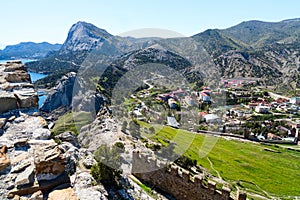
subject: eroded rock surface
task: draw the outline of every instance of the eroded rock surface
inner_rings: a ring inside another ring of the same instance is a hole
[[[0,151],[0,172],[6,169],[10,164],[10,160],[7,158],[6,153],[6,148],[7,148],[4,144],[4,147],[3,145]]]
[[[20,61],[12,61],[0,64],[0,106],[1,104],[0,110],[0,114],[8,111],[17,109],[22,108],[30,108],[38,106],[38,96],[36,91],[31,83],[31,79],[24,64]]]
[[[46,121],[41,116],[31,116],[21,113],[20,117],[15,117],[8,120],[5,124],[3,129],[3,133],[0,137],[0,146],[2,146],[0,156],[0,179],[4,181],[0,181],[0,199],[6,199],[15,196],[21,196],[33,194],[39,191],[48,191],[59,185],[69,182],[69,174],[74,173],[74,168],[76,160],[74,157],[79,158],[79,156],[75,156],[77,147],[74,147],[71,143],[58,145],[54,140],[50,138],[51,134],[47,127]],[[73,147],[72,151],[69,150]]]

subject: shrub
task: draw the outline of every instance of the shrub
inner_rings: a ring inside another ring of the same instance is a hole
[[[98,181],[104,183],[111,184],[115,184],[116,186],[118,179],[119,179],[122,172],[121,168],[120,170],[121,165],[120,152],[120,148],[122,143],[118,142],[120,143],[117,143],[111,148],[105,144],[100,146],[96,151],[95,154],[95,158],[98,162],[96,164],[92,166],[91,171],[92,176]]]
[[[175,162],[177,164],[181,166],[186,169],[188,169],[192,167],[197,165],[197,161],[190,158],[184,155],[180,156]]]
[[[125,151],[125,147],[123,143],[121,142],[116,142],[114,145],[115,151],[119,153],[124,153]]]
[[[149,129],[149,133],[152,134],[156,133],[155,132],[154,126],[153,128],[152,125]]]

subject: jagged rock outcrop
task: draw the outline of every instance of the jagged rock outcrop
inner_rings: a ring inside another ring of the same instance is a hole
[[[92,154],[91,154],[87,156],[83,161],[84,166],[89,169],[94,165],[97,163],[97,162]]]
[[[0,64],[0,106],[1,104],[0,110],[0,114],[8,111],[17,109],[22,108],[32,108],[38,106],[38,96],[36,91],[31,83],[31,79],[24,64],[20,61],[11,61],[4,64]]]
[[[35,149],[34,165],[35,165],[36,178],[38,181],[49,180],[53,180],[64,173],[66,165],[66,158],[63,151],[58,146],[52,145],[54,146],[37,146]]]
[[[94,152],[97,148],[103,144],[112,144],[119,140],[119,139],[123,134],[118,131],[118,127],[116,119],[110,117],[109,111],[104,109],[103,109],[101,113],[100,117],[90,124],[83,127],[82,128],[79,135],[78,134],[78,139],[80,143],[83,147],[88,147],[88,150]]]
[[[1,90],[0,91],[0,105],[1,103],[0,113],[3,113],[8,111],[11,110],[17,109],[17,100],[16,98],[12,93]]]
[[[59,52],[60,54],[69,52],[70,51],[89,51],[95,49],[96,47],[100,47],[107,51],[108,51],[109,54],[114,54],[118,52],[118,51],[111,41],[113,39],[113,35],[109,34],[106,30],[101,29],[97,27],[92,24],[80,21],[79,21],[71,27],[66,40]]]
[[[40,109],[42,112],[50,113],[57,109],[62,109],[69,110],[72,108],[77,111],[84,111],[96,113],[102,106],[106,99],[100,94],[96,92],[96,87],[94,90],[90,89],[89,80],[85,80],[85,78],[76,76],[78,75],[74,72],[70,72],[65,75],[57,82],[55,88],[54,86],[53,92],[49,95]]]
[[[76,147],[78,147],[79,149],[80,145],[77,138],[76,134],[74,132],[68,131],[69,132],[65,132],[60,134],[54,137],[57,139],[63,142],[68,142],[75,146]]]
[[[52,93],[49,95],[40,109],[41,110],[48,113],[58,108],[63,107],[67,107],[67,108],[71,106],[73,93],[73,88],[75,81],[76,77],[76,73],[74,72],[70,72],[64,76],[57,82],[55,87]]]
[[[62,133],[58,138],[61,142],[58,144],[53,140],[47,124],[46,120],[39,116],[32,116],[22,113],[17,116],[13,116],[8,119],[2,120],[2,127],[3,133],[0,137],[0,170],[0,199],[6,199],[11,198],[28,200],[47,199],[71,199],[75,200],[80,199],[107,199],[108,194],[103,186],[94,186],[95,181],[91,175],[87,172],[85,167],[83,171],[79,170],[83,165],[83,160],[91,154],[85,149],[81,149],[74,134],[70,132]]]
[[[40,190],[45,191],[50,190],[57,186],[68,182],[68,174],[74,173],[75,159],[73,159],[78,152],[74,150],[76,147],[69,143],[67,145],[63,143],[60,145],[56,144],[50,137],[50,132],[47,128],[47,123],[41,116],[30,116],[25,114],[21,114],[20,117],[14,117],[5,124],[3,129],[4,131],[2,136],[0,136],[0,145],[2,145],[0,164],[1,168],[0,179],[3,180],[0,184],[0,199],[5,199],[16,195],[21,196],[34,193]],[[70,148],[66,148],[66,146],[70,146],[74,148],[71,152]],[[5,154],[7,146],[8,150],[6,154]]]
[[[105,189],[102,185],[93,185],[95,184],[92,184],[96,182],[94,178],[89,173],[85,172],[80,172],[80,171],[71,176],[71,184],[74,189],[76,195],[79,199],[86,200],[93,200],[95,199],[106,200],[108,195]]]

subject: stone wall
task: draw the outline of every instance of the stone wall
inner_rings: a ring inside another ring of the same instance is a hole
[[[232,197],[230,188],[223,186],[220,192],[216,188],[216,183],[212,181],[208,181],[208,183],[204,184],[203,175],[196,175],[192,176],[189,172],[173,164],[171,167],[167,167],[165,162],[152,158],[150,158],[146,155],[137,153],[133,153],[133,159],[132,174],[138,178],[175,197],[176,199],[181,200],[189,199],[190,200],[231,200],[235,199],[242,200],[246,200],[246,194],[240,191],[236,198]]]

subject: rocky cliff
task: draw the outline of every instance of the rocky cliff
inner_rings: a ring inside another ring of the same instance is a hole
[[[26,108],[36,108],[38,105],[38,96],[31,82],[31,79],[24,64],[20,61],[12,61],[0,65],[0,105],[1,105],[0,109],[0,113],[3,113],[12,110]]]
[[[84,111],[91,112],[95,115],[97,111],[101,108],[105,100],[103,96],[94,90],[88,88],[92,85],[89,85],[89,80],[85,80],[85,77],[77,77],[77,74],[74,72],[70,72],[60,78],[57,82],[53,90],[48,96],[44,103],[40,109],[42,112],[50,113],[55,110],[60,109],[69,110],[72,108],[76,111]]]
[[[69,108],[70,107],[72,102],[73,88],[75,81],[76,77],[76,73],[72,72],[70,72],[61,78],[56,84],[56,85],[51,93],[47,98],[41,108],[42,111],[49,112],[61,107],[65,107]]]
[[[83,168],[79,166],[83,159],[92,155],[85,149],[81,148],[77,141],[76,136],[72,133],[64,133],[55,137],[59,144],[52,139],[51,133],[47,126],[47,122],[40,116],[35,116],[19,113],[19,116],[12,116],[9,118],[0,118],[0,128],[2,133],[0,137],[0,199],[39,199],[73,199],[71,200],[84,199],[90,200],[99,199],[106,199],[106,192],[102,185],[93,186],[94,178]]]

